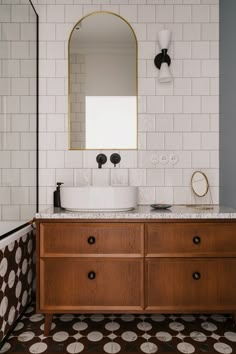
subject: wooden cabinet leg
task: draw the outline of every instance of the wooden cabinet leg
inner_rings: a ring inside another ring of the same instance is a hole
[[[44,336],[49,336],[49,334],[51,327],[52,322],[53,314],[45,314],[44,330]]]

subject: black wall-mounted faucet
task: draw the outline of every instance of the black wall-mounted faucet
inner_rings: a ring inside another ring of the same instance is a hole
[[[102,165],[106,163],[107,162],[107,158],[106,155],[102,154],[98,154],[100,155],[97,155],[96,160],[98,164],[98,168],[102,168]]]
[[[110,156],[110,160],[114,165],[115,168],[116,166],[121,160],[121,157],[118,153],[114,153]]]

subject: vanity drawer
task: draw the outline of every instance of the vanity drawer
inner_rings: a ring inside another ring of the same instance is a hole
[[[80,259],[76,258],[65,258],[57,259],[45,258],[40,260],[40,310],[47,310],[52,309],[56,312],[63,309],[63,312],[71,310],[93,310],[96,306],[96,310],[122,310],[126,309],[133,310],[139,310],[143,308],[143,299],[142,295],[143,287],[143,259],[122,259],[108,258],[104,260],[99,258],[95,259],[87,258]],[[60,268],[60,276],[57,275]]]
[[[88,255],[92,256],[107,255],[138,256],[143,255],[144,230],[144,226],[139,223],[72,223],[40,223],[40,256],[49,256],[51,255],[61,257],[67,255],[84,256]]]
[[[147,310],[152,310],[159,309],[168,311],[175,310],[181,312],[182,309],[196,311],[200,310],[202,311],[236,309],[236,259],[230,258],[217,259],[212,258],[182,259],[175,258],[165,259],[153,259],[149,258],[146,262],[146,269],[147,273],[146,280]]]
[[[180,223],[156,223],[147,225],[146,236],[146,255],[150,257],[155,256],[161,257],[170,256],[178,257],[189,256],[199,257],[202,256],[236,256],[236,223],[221,223],[217,222],[207,223]]]

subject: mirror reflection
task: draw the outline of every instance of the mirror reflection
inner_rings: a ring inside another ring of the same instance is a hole
[[[137,144],[137,41],[134,32],[128,23],[117,15],[106,12],[99,12],[88,15],[78,22],[72,32],[69,41],[69,149],[137,149]]]

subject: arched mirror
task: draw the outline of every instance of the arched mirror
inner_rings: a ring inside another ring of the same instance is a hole
[[[209,183],[207,177],[204,173],[200,171],[197,171],[193,173],[191,180],[191,186],[193,191],[198,197],[202,197],[206,195],[208,191],[209,187]]]
[[[107,12],[97,12],[84,17],[74,26],[69,39],[68,57],[69,65],[69,149],[137,149],[137,41],[134,32],[129,24],[122,18],[115,14]]]

